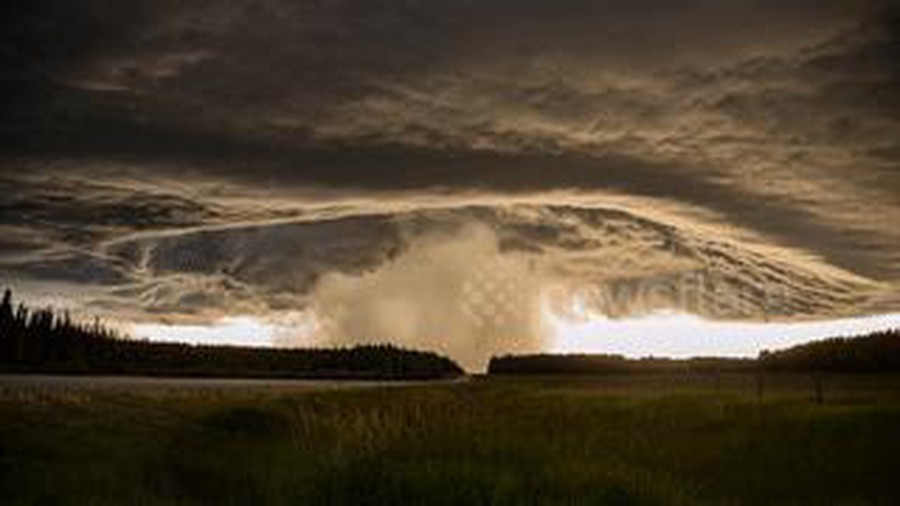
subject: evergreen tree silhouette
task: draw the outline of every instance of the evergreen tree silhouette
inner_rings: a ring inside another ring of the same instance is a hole
[[[436,378],[460,375],[463,371],[453,361],[433,353],[408,350],[389,345],[360,346],[346,349],[282,349],[227,346],[204,346],[174,343],[158,343],[129,339],[107,326],[98,317],[88,324],[75,322],[66,311],[60,316],[50,308],[32,311],[22,303],[14,310],[12,292],[6,289],[0,307],[0,370],[31,372],[114,374],[157,374],[211,376],[259,376],[282,377],[363,378]]]

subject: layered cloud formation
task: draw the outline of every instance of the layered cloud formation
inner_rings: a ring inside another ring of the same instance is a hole
[[[576,1],[364,0],[184,2],[43,1],[13,2],[1,18],[0,267],[4,277],[35,297],[75,293],[85,309],[128,321],[203,323],[236,314],[293,323],[332,342],[388,339],[437,345],[467,359],[509,347],[539,348],[546,336],[541,311],[567,312],[573,301],[617,318],[670,309],[721,319],[817,319],[898,311],[900,300],[900,88],[898,3],[890,1]]]

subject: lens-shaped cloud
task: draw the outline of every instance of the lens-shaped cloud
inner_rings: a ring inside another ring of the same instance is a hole
[[[564,313],[573,301],[616,318],[670,308],[714,318],[754,320],[820,318],[897,311],[900,276],[900,170],[900,80],[897,2],[741,1],[495,1],[324,1],[138,2],[125,7],[112,0],[13,2],[0,22],[0,273],[21,286],[82,290],[84,308],[127,320],[209,322],[226,315],[251,314],[268,319],[303,311],[335,342],[393,338],[414,343],[433,327],[449,336],[440,346],[475,362],[500,339],[539,347],[544,331],[531,308],[539,298]]]

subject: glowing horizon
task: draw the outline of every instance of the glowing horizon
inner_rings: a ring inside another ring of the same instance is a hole
[[[735,357],[753,357],[763,350],[775,350],[817,340],[835,337],[852,337],[870,332],[900,327],[899,313],[818,321],[792,322],[744,322],[707,320],[695,315],[668,312],[623,319],[615,319],[593,314],[564,316],[545,311],[543,318],[550,334],[540,352],[564,354],[617,354],[632,358],[649,357],[686,358],[704,356]],[[266,322],[253,316],[227,316],[211,325],[135,324],[130,327],[135,338],[163,342],[183,342],[192,344],[279,347],[277,336],[290,331],[290,326]],[[308,346],[329,346],[327,342],[312,339]]]
[[[210,325],[190,325],[180,324],[146,323],[135,324],[131,325],[132,335],[138,339],[147,339],[151,341],[212,345],[265,346],[270,346],[274,344],[273,335],[275,327],[265,323],[252,316],[230,316],[225,317]]]
[[[553,315],[548,316],[554,337],[547,351],[553,353],[590,353],[623,355],[630,358],[638,358],[650,356],[676,358],[685,358],[705,356],[734,357],[752,357],[764,350],[776,350],[827,338],[856,336],[871,332],[900,327],[900,313],[817,321],[787,322],[744,322],[708,320],[695,315],[674,313],[658,313],[641,317],[616,320],[597,315],[570,319]]]

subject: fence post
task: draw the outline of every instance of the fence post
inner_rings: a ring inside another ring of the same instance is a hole
[[[756,393],[758,402],[762,402],[764,396],[765,384],[764,370],[758,369],[756,375]]]
[[[812,373],[815,395],[815,401],[817,405],[822,405],[824,402],[824,397],[822,373],[818,370],[814,370]]]

